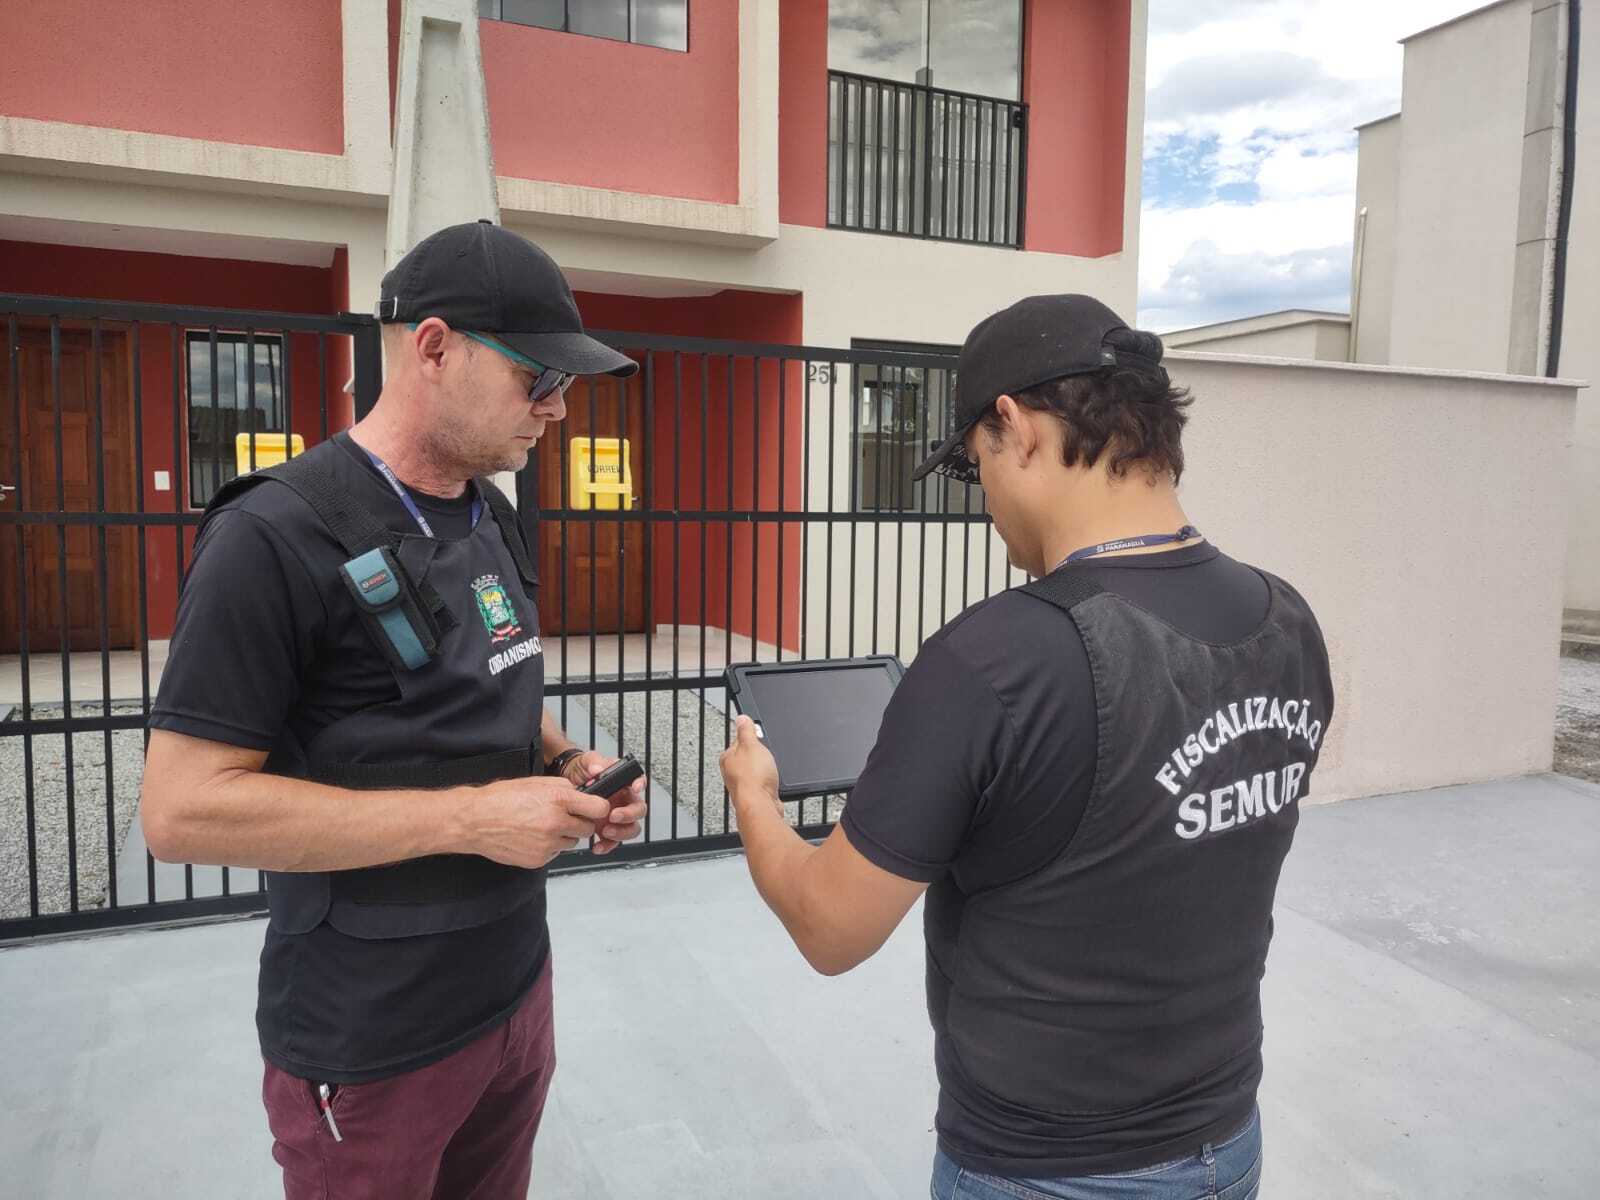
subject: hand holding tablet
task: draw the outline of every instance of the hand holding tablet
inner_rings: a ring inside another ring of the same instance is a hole
[[[730,697],[740,712],[753,720],[757,737],[761,738],[778,764],[780,798],[789,799],[850,791],[859,777],[876,738],[886,706],[905,670],[892,655],[865,658],[734,665],[728,672]]]

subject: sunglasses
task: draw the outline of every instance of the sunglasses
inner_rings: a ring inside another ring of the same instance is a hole
[[[463,335],[499,352],[516,364],[526,368],[535,375],[528,392],[529,403],[535,403],[557,392],[564,394],[577,379],[577,375],[544,365],[487,335],[467,330],[459,330]]]

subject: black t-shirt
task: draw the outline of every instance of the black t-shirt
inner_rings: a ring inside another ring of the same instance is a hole
[[[1014,591],[975,604],[926,641],[886,709],[880,735],[841,819],[852,844],[869,860],[902,878],[931,883],[948,876],[967,893],[1009,882],[1059,855],[1070,841],[1089,799],[1096,757],[1096,713],[1088,657],[1075,626],[1065,612]],[[1086,562],[1075,569],[1193,636],[1218,643],[1243,638],[1259,625],[1268,608],[1268,586],[1258,573],[1205,543],[1172,551]]]
[[[352,712],[393,699],[399,693],[392,674],[348,600],[338,569],[346,556],[309,507],[287,487],[260,485],[210,519],[188,572],[167,662],[152,713],[151,726],[250,749],[271,750],[286,724],[305,745],[320,730]],[[346,434],[333,438],[345,455],[335,460],[358,500],[379,522],[400,533],[417,533],[416,524],[392,488]],[[462,538],[471,531],[471,488],[455,499],[443,499],[412,490],[410,494],[438,538]]]
[[[971,607],[925,643],[887,708],[879,738],[841,819],[852,845],[869,860],[900,877],[933,884],[928,913],[960,913],[966,898],[1026,877],[1066,853],[1090,800],[1098,749],[1095,691],[1085,644],[1071,618],[1058,608],[1017,592],[1006,592]],[[1269,611],[1270,591],[1262,575],[1206,544],[1161,553],[1092,560],[1073,569],[1189,635],[1215,644],[1242,640],[1259,627]],[[970,1127],[949,1131],[965,1144],[982,1145],[982,1126],[1016,1127],[998,1104]],[[1159,1107],[1149,1115],[1148,1143],[1153,1147],[1172,1136]],[[1028,1158],[1020,1154],[1004,1168],[1011,1174],[1029,1174]],[[1037,1157],[1050,1157],[1050,1143],[1041,1140]],[[962,1112],[961,1105],[941,1105],[941,1112]],[[987,1101],[964,1093],[964,1105]]]
[[[210,517],[186,577],[168,660],[152,712],[150,727],[268,752],[288,729],[302,747],[339,719],[399,697],[395,677],[348,597],[339,568],[348,557],[310,507],[288,487],[262,484]],[[298,1006],[342,1025],[341,1053],[348,1061],[374,1064],[371,1070],[349,1071],[262,1048],[277,1065],[303,1077],[342,1083],[382,1077],[444,1057],[510,1015],[542,969],[548,941],[543,921],[521,912],[477,928],[407,939],[411,952],[400,962],[384,942],[348,937],[324,923],[306,935],[283,936],[269,925],[263,952],[259,1020],[265,1034]],[[418,526],[395,492],[346,434],[334,438],[342,453],[327,458],[340,483],[379,521],[399,533],[416,534]],[[410,492],[437,537],[456,540],[471,533],[472,488],[454,500]],[[478,746],[435,745],[429,750],[444,759],[481,751]],[[418,1048],[401,1062],[391,1055],[394,1045]]]

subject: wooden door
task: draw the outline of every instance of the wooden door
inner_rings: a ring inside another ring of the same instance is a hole
[[[15,653],[20,649],[19,601],[25,599],[29,652],[58,651],[63,647],[63,595],[65,599],[65,643],[70,650],[99,650],[104,612],[108,649],[136,646],[136,531],[130,526],[107,526],[104,533],[106,597],[100,595],[100,529],[89,525],[24,525],[21,563],[15,527],[0,527],[0,652]],[[60,335],[60,458],[49,329],[24,327],[14,350],[20,396],[11,396],[12,371],[0,368],[0,482],[18,489],[4,493],[2,512],[97,512],[97,448],[95,442],[95,374],[90,332],[64,328]],[[128,344],[124,332],[102,330],[99,369],[106,512],[131,512],[134,508],[134,453]]]
[[[616,519],[617,515],[600,509],[594,521],[545,518],[540,528],[541,632],[567,634],[635,632],[646,629],[646,569],[642,522]],[[635,514],[640,513],[644,494],[643,393],[639,375],[625,382],[607,378],[590,383],[581,380],[567,394],[567,419],[549,428],[538,444],[539,505],[545,513],[567,508],[569,500],[568,474],[575,456],[574,444],[590,436],[628,438]],[[563,604],[563,547],[565,551],[565,596]]]

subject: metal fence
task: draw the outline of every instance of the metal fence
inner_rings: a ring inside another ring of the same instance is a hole
[[[638,754],[654,796],[644,837],[608,857],[572,851],[554,865],[568,871],[738,845],[715,759],[730,737],[724,673],[732,662],[914,653],[923,639],[968,604],[1015,581],[976,490],[936,478],[912,484],[910,468],[944,434],[955,358],[945,351],[876,345],[826,349],[617,333],[598,335],[643,363],[633,380],[584,380],[568,394],[568,419],[545,436],[515,488],[541,579],[539,603],[549,706],[579,743]],[[8,353],[0,404],[0,478],[9,488],[0,516],[0,939],[260,911],[265,905],[258,871],[157,863],[144,848],[136,816],[147,724],[201,500],[232,468],[214,451],[220,437],[254,439],[299,432],[310,444],[338,430],[377,395],[377,327],[365,316],[308,316],[0,296]],[[809,837],[827,833],[846,797],[789,801],[790,820]]]
[[[836,71],[829,71],[829,111],[828,222],[829,227],[1011,247],[1023,246],[1027,149],[1027,106],[1020,102]]]

